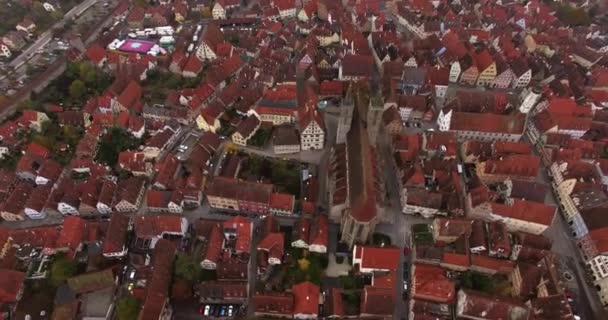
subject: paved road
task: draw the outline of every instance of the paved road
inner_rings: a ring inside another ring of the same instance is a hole
[[[538,181],[547,185],[547,192],[545,200],[546,204],[555,206],[559,210],[552,224],[543,234],[552,241],[552,251],[558,254],[562,261],[561,269],[569,271],[574,276],[574,280],[565,283],[568,290],[574,293],[578,312],[583,320],[592,319],[608,319],[608,316],[601,303],[597,293],[592,283],[588,281],[589,277],[578,247],[572,235],[569,227],[557,203],[554,193],[551,189],[551,181],[543,167],[539,172]]]
[[[79,15],[87,9],[96,3],[99,0],[85,0],[85,1],[77,5],[64,15],[63,19],[57,22],[45,32],[41,34],[37,40],[17,57],[10,62],[9,66],[17,68],[27,61],[30,57],[30,55],[35,53],[39,49],[48,43],[52,38],[52,30],[54,29],[63,27],[66,22]]]
[[[402,249],[409,240],[411,226],[418,223],[429,223],[432,221],[416,215],[407,215],[403,214],[401,208],[398,178],[392,166],[392,157],[389,146],[390,138],[386,133],[381,132],[379,137],[378,150],[377,154],[380,156],[381,163],[388,195],[388,205],[385,209],[384,214],[384,220],[388,222],[380,223],[376,228],[376,232],[382,233],[390,236],[393,244]],[[400,261],[397,272],[397,279],[396,284],[394,319],[406,319],[408,316],[408,301],[403,299],[403,263],[411,264],[410,258],[400,254]]]

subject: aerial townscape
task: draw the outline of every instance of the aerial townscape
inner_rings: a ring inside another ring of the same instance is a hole
[[[0,0],[0,319],[36,320],[343,319],[446,320],[608,320],[608,1],[596,0]]]

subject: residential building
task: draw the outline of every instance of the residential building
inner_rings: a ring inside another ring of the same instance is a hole
[[[294,296],[294,302],[293,319],[318,319],[320,301],[320,287],[310,282],[306,281],[297,284],[292,287],[292,291]]]
[[[154,249],[161,240],[166,237],[183,237],[188,230],[188,223],[187,219],[178,215],[170,215],[164,214],[162,215],[140,215],[133,217],[133,229],[135,234],[134,245],[138,248],[145,250]]]
[[[290,194],[281,193],[273,192],[270,197],[270,201],[269,205],[270,209],[270,213],[277,215],[289,215],[293,214],[294,209],[295,205],[295,196]]]
[[[217,24],[213,23],[208,23],[204,29],[203,34],[201,38],[201,42],[196,52],[197,57],[202,60],[215,60],[217,57],[217,51],[218,45],[224,42],[224,35]]]
[[[160,239],[154,251],[152,263],[152,271],[150,277],[147,281],[146,290],[146,295],[143,302],[143,305],[139,313],[138,319],[170,319],[172,312],[169,303],[169,298],[170,286],[173,273],[174,260],[177,252],[177,247],[173,242],[164,239]]]
[[[273,149],[275,154],[288,154],[300,152],[300,144],[299,135],[296,129],[288,125],[283,125],[274,128],[273,135]]]
[[[208,185],[206,194],[210,206],[215,209],[239,211],[252,214],[263,215],[269,213],[270,207],[270,202],[273,186],[269,184],[264,184],[239,180],[231,178],[219,177],[213,179]]]
[[[484,293],[471,290],[461,289],[458,293],[458,302],[456,308],[456,314],[459,318],[466,319],[492,319],[509,318],[515,320],[527,320],[530,315],[530,308],[523,303],[510,298],[493,295],[489,295]]]
[[[437,123],[440,131],[453,131],[456,135],[459,141],[469,140],[492,141],[510,141],[515,142],[520,140],[524,132],[526,120],[524,115],[503,115],[488,113],[480,113],[458,112],[454,110],[441,110],[437,119]]]
[[[107,258],[121,258],[125,256],[128,250],[127,247],[128,231],[130,228],[130,218],[124,214],[120,213],[113,213],[110,218],[106,235],[103,241],[102,250],[103,256]]]
[[[320,150],[324,148],[325,134],[325,127],[323,118],[314,106],[309,106],[300,114],[299,121],[301,148],[303,151],[310,150]]]
[[[261,123],[260,119],[254,113],[240,122],[236,130],[232,135],[231,138],[234,143],[239,145],[246,146],[249,139],[251,139],[255,134],[260,127]]]
[[[115,201],[114,204],[114,208],[119,212],[127,213],[128,212],[134,212],[138,210],[142,202],[145,191],[145,180],[140,177],[132,177],[128,179],[121,181],[117,184]]]

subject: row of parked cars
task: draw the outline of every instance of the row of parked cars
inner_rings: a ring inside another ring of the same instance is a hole
[[[238,305],[214,304],[207,304],[205,305],[201,305],[199,309],[199,313],[206,317],[222,318],[224,317],[229,318],[234,316],[238,313],[239,307]]]

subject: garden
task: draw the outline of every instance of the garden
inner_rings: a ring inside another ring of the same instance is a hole
[[[300,164],[296,162],[279,159],[270,159],[252,154],[242,153],[239,155],[246,158],[239,173],[239,178],[247,180],[263,181],[272,183],[275,187],[277,191],[294,195],[298,198],[300,197],[301,185],[300,177],[301,175]]]
[[[118,160],[118,156],[120,152],[124,151],[137,149],[143,143],[143,139],[138,139],[129,134],[125,129],[117,127],[113,127],[103,136],[101,138],[99,142],[99,147],[96,160],[113,168],[116,164]]]
[[[41,104],[61,102],[63,107],[80,108],[84,106],[89,97],[102,94],[111,84],[113,79],[110,74],[100,71],[91,64],[87,62],[81,62],[79,63],[69,63],[65,72],[60,76],[51,82],[47,88],[43,93],[32,97],[33,101]]]

